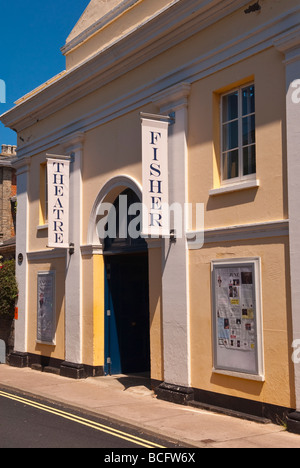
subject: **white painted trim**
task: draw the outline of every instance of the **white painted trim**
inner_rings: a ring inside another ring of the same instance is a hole
[[[66,267],[65,292],[65,360],[71,362],[78,364],[82,364],[83,346],[83,309],[82,286],[82,257],[80,247],[82,244],[82,219],[83,215],[82,210],[82,176],[83,154],[83,147],[84,135],[81,133],[76,133],[69,137],[62,143],[67,154],[72,153],[72,162],[70,166],[70,224],[69,222],[70,243],[74,243],[74,251],[73,255],[69,255]]]
[[[249,374],[238,372],[223,370],[213,368],[212,372],[215,374],[218,374],[225,375],[242,379],[256,381],[263,382],[265,381],[265,377],[263,373],[262,375]]]
[[[29,218],[28,214],[29,210],[28,187],[30,183],[29,173],[30,165],[30,158],[25,158],[22,163],[17,165],[17,188],[18,206],[16,223],[16,227],[18,234],[16,238],[16,258],[19,254],[23,255],[23,263],[16,262],[16,276],[19,289],[19,293],[17,305],[20,312],[18,320],[15,321],[15,335],[14,350],[27,353],[28,349],[28,266],[28,261],[26,253],[28,250],[28,244]]]
[[[209,195],[212,196],[220,195],[233,192],[238,191],[244,190],[252,188],[256,188],[260,186],[260,181],[256,179],[252,180],[253,179],[248,179],[243,181],[239,179],[239,182],[232,184],[227,184],[209,191]]]
[[[38,225],[37,227],[37,231],[40,231],[48,229],[48,224],[43,224],[45,225]]]
[[[82,255],[83,256],[104,255],[103,254],[103,249],[101,245],[84,245],[80,247]]]
[[[66,258],[67,254],[67,250],[65,249],[50,249],[48,250],[43,250],[37,251],[27,252],[27,256],[28,262],[31,262],[43,260],[47,261],[51,259],[58,258]]]
[[[164,381],[176,385],[191,387],[191,358],[189,280],[189,259],[186,238],[177,238],[176,243],[170,244],[165,238],[162,242],[162,311],[164,354]],[[172,176],[169,180],[169,203],[181,203],[183,207],[188,199],[188,153],[187,142],[188,120],[188,98],[191,87],[189,83],[180,83],[154,96],[153,101],[159,108],[161,113],[175,112],[175,122],[169,129],[169,171]]]
[[[280,220],[276,221],[271,221],[255,223],[240,225],[207,229],[204,232],[204,245],[212,243],[239,241],[263,238],[269,238],[285,236],[289,236],[289,220]],[[197,250],[203,248],[203,242],[197,242],[197,238],[202,239],[202,232],[198,231],[187,231],[186,236],[189,250]]]
[[[89,220],[87,236],[87,245],[92,246],[101,246],[101,242],[96,231],[96,219],[98,210],[100,206],[115,189],[118,189],[118,193],[115,194],[115,198],[124,190],[128,188],[134,191],[140,200],[142,200],[142,187],[139,182],[132,177],[127,175],[119,175],[108,180],[101,189],[97,196],[93,206],[91,212]],[[113,203],[115,200],[108,200]]]
[[[298,80],[300,76],[300,51],[299,28],[296,32],[296,37],[286,35],[280,45],[281,49],[285,54],[286,76],[286,105],[287,157],[288,198],[290,226],[289,243],[291,298],[292,336],[292,341],[300,339],[300,318],[299,314],[300,306],[300,239],[299,235],[300,229],[300,188],[299,184],[300,170],[299,150],[300,142],[299,124],[300,116],[300,104],[293,101],[292,97],[295,90],[293,86],[294,80]],[[294,366],[295,398],[296,398],[296,410],[300,411],[300,365],[295,361]]]

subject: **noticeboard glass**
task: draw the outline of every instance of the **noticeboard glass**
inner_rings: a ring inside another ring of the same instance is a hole
[[[55,271],[49,271],[47,272],[39,272],[37,279],[37,342],[48,344],[54,344],[55,340],[56,317],[55,306]]]
[[[261,331],[260,308],[258,291],[259,289],[258,266],[256,261],[229,262],[213,262],[212,267],[213,316],[214,350],[214,369],[259,375],[261,371],[260,361],[261,343]]]

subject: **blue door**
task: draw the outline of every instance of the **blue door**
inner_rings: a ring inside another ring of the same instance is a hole
[[[150,342],[149,319],[149,297],[148,274],[148,253],[132,254],[106,256],[105,266],[106,270],[106,289],[105,293],[106,305],[105,330],[105,374],[111,375],[146,372],[150,370]]]

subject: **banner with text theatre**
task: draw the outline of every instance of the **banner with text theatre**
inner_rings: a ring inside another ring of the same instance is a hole
[[[47,155],[47,166],[48,188],[48,247],[61,248],[69,248],[69,189],[70,167],[70,158],[63,156]]]
[[[168,122],[158,121],[147,119],[142,119],[142,143],[143,189],[143,225],[142,234],[146,237],[150,237],[169,236],[170,232],[169,207],[168,168]]]

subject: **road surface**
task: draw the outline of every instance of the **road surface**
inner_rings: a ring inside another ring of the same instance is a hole
[[[0,448],[96,448],[115,449],[119,448],[134,449],[138,448],[155,449],[175,448],[174,444],[140,433],[125,426],[118,426],[100,418],[88,415],[59,406],[55,406],[47,402],[19,395],[0,388]]]

